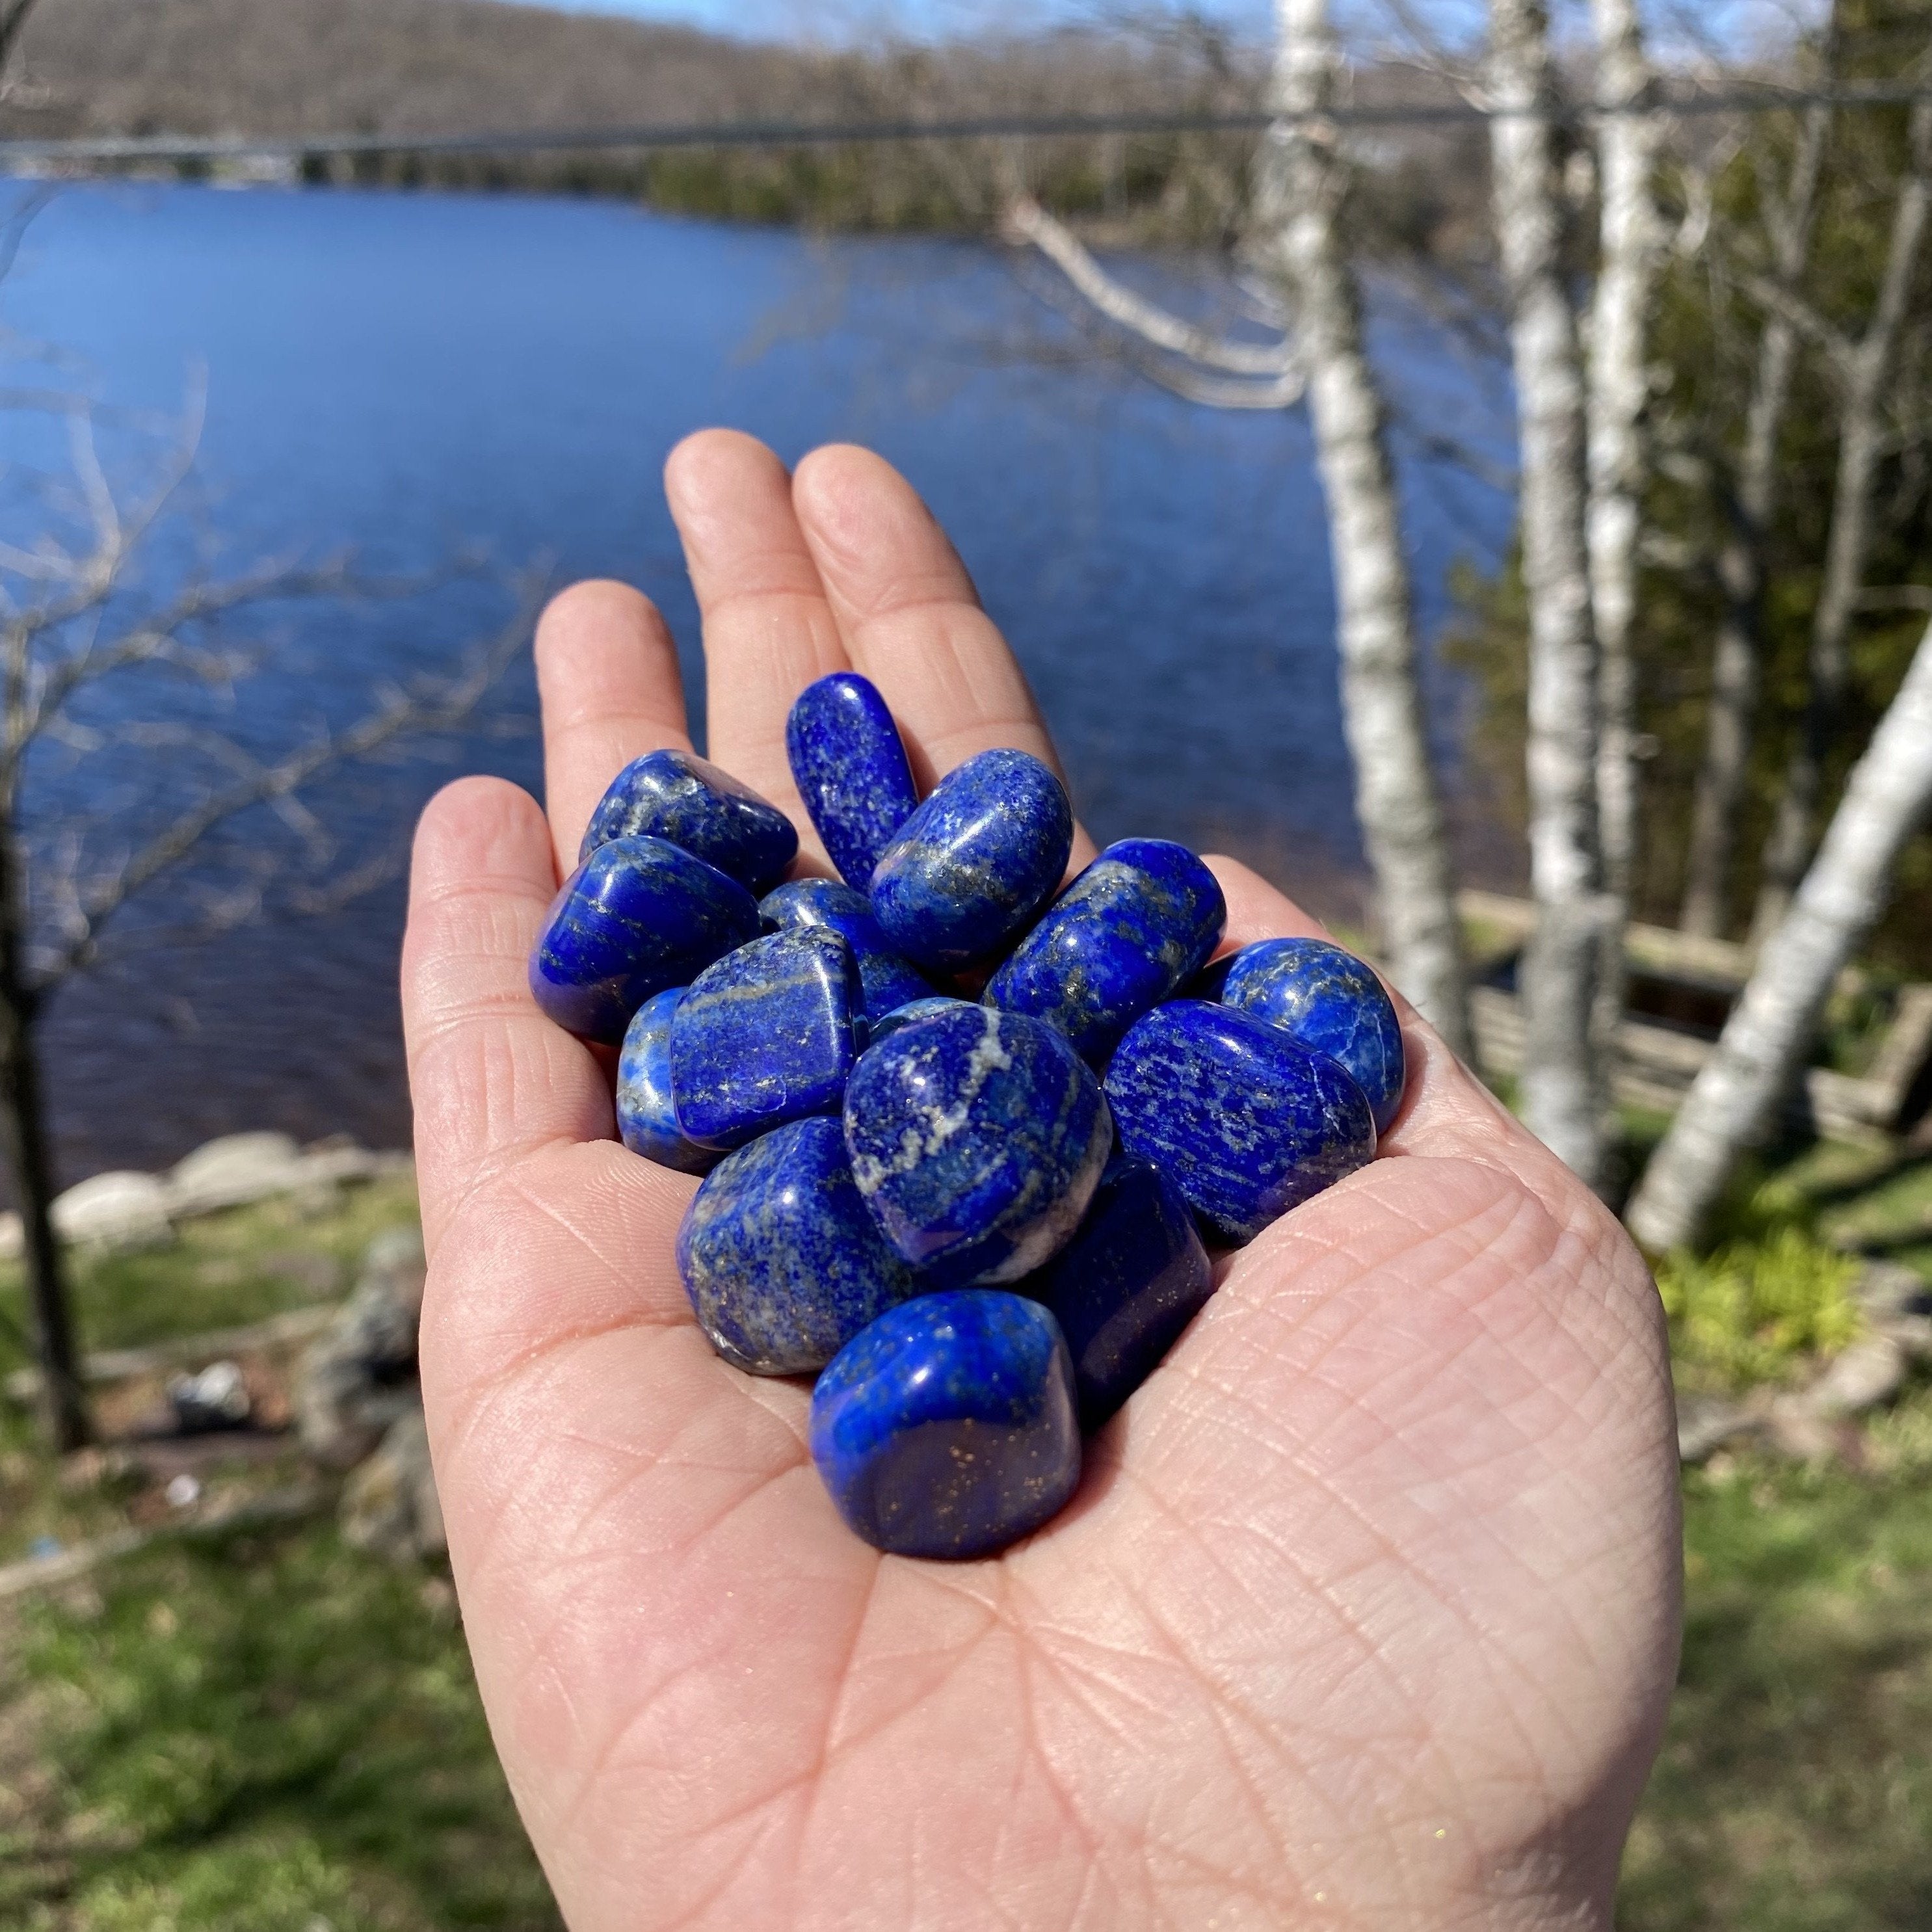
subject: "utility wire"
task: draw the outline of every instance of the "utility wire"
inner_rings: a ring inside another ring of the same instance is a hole
[[[991,115],[946,119],[831,122],[763,121],[410,134],[358,133],[218,136],[170,135],[0,140],[0,171],[14,164],[83,161],[318,158],[331,155],[794,146],[1192,132],[1258,132],[1279,124],[1374,128],[1454,126],[1513,118],[1574,124],[1622,116],[1692,117],[1764,114],[1813,106],[1858,109],[1932,100],[1932,89],[1921,83],[1884,82],[1818,91],[1766,88],[1678,94],[1625,103],[1555,103],[1504,110],[1462,102],[1430,106],[1340,107],[1318,112],[1132,112],[1055,116]]]

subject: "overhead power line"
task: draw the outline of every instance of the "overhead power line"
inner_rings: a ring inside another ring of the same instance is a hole
[[[1454,126],[1509,118],[1574,123],[1633,115],[1684,117],[1766,113],[1818,105],[1853,110],[1932,100],[1932,88],[1900,82],[1814,91],[1766,88],[1661,94],[1649,100],[1617,104],[1555,102],[1515,110],[1459,102],[1430,106],[1350,106],[1310,113],[1277,113],[1260,109],[1226,112],[1165,112],[1050,116],[991,115],[937,119],[838,122],[767,121],[413,134],[355,133],[221,136],[161,135],[0,140],[0,168],[22,163],[317,158],[334,155],[868,145],[929,141],[1210,132],[1259,132],[1278,124],[1370,128]]]

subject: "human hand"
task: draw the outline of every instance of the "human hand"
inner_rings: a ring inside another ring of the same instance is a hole
[[[681,1927],[782,1928],[1606,1928],[1621,1844],[1657,1742],[1675,1666],[1678,1556],[1675,1439],[1662,1320],[1650,1276],[1612,1216],[1402,1009],[1410,1082],[1380,1156],[1221,1262],[1220,1289],[1153,1378],[1092,1444],[1076,1499],[1045,1532],[995,1560],[951,1565],[881,1556],[842,1527],[808,1460],[803,1386],[747,1377],[716,1358],[691,1317],[671,1251],[694,1180],[633,1156],[616,1141],[608,1061],[539,1016],[524,980],[531,944],[603,787],[631,757],[688,740],[675,654],[661,618],[637,592],[592,583],[558,598],[538,633],[550,813],[502,782],[464,779],[430,803],[417,836],[403,981],[429,1271],[421,1354],[436,1469],[477,1677],[511,1786],[567,1919],[578,1932]],[[896,472],[860,450],[820,450],[793,478],[749,438],[712,431],[674,452],[666,479],[704,618],[711,757],[788,811],[813,847],[784,754],[786,712],[805,683],[850,664],[874,680],[901,722],[920,782],[994,745],[1053,756],[1022,676],[939,529]],[[1319,928],[1249,870],[1218,859],[1232,946]]]

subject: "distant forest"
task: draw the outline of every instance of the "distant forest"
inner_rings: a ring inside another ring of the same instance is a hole
[[[0,90],[0,135],[394,134],[777,118],[817,121],[1250,108],[1262,98],[1261,51],[1185,16],[1024,37],[846,52],[752,44],[683,28],[488,0],[38,0]],[[302,171],[310,181],[621,194],[686,212],[844,228],[975,230],[988,224],[1006,190],[1020,181],[1058,212],[1143,243],[1220,243],[1241,220],[1250,141],[1243,137],[1186,135],[752,150],[687,149],[647,155],[620,151],[309,159]],[[1480,138],[1461,130],[1388,143],[1378,154],[1378,218],[1406,247],[1430,248],[1479,224],[1486,180]],[[1436,98],[1440,84],[1413,73],[1364,76],[1364,97]]]

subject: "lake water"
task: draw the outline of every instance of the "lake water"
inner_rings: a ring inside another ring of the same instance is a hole
[[[420,569],[479,544],[506,566],[544,558],[559,580],[594,572],[629,578],[664,606],[695,671],[694,609],[658,484],[663,455],[682,434],[711,422],[754,430],[790,458],[833,438],[869,442],[904,470],[945,522],[1033,680],[1096,836],[1160,835],[1243,854],[1319,908],[1357,908],[1361,868],[1339,720],[1325,530],[1304,417],[1198,410],[1088,354],[988,250],[923,240],[814,243],[790,234],[666,220],[614,204],[532,199],[94,187],[68,190],[38,218],[3,295],[5,323],[80,358],[97,392],[121,404],[173,410],[200,370],[208,396],[193,526],[231,562],[351,548],[370,568]],[[212,1134],[256,1126],[404,1144],[409,1130],[393,980],[402,894],[392,886],[334,915],[139,956],[70,982],[53,1001],[46,1034],[62,1175],[165,1163]],[[314,719],[352,717],[376,680],[449,662],[492,612],[485,593],[460,584],[392,609],[292,615],[262,640],[274,673],[238,688],[232,728],[253,744],[283,742]],[[520,665],[462,740],[352,776],[314,795],[318,812],[367,844],[399,836],[430,790],[456,770],[489,770],[537,785],[532,686]],[[1493,560],[1510,517],[1507,500],[1456,470],[1412,460],[1404,484],[1425,623],[1440,625],[1452,560]],[[1377,353],[1403,406],[1497,446],[1506,404],[1411,311],[1390,302],[1377,328]],[[141,800],[155,769],[123,760],[106,786],[55,760],[35,793],[40,820]],[[1432,715],[1453,767],[1458,693],[1432,671]],[[149,716],[177,702],[158,683],[140,694]]]

